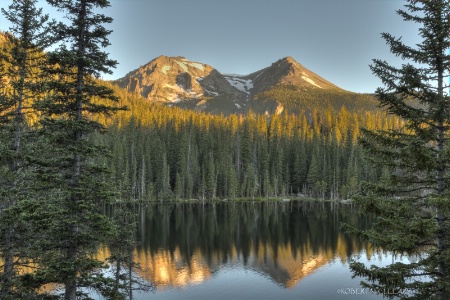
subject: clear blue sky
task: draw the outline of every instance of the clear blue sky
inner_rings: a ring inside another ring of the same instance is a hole
[[[223,73],[248,74],[268,66],[277,60],[289,55],[312,71],[343,88],[355,92],[374,92],[377,87],[381,85],[381,81],[372,75],[368,66],[373,58],[385,59],[396,65],[400,65],[402,61],[389,53],[389,49],[381,37],[381,32],[388,32],[398,37],[403,36],[403,41],[412,46],[419,42],[416,25],[410,22],[405,22],[394,12],[405,4],[403,0],[111,0],[111,7],[102,12],[114,19],[114,23],[107,27],[114,31],[110,36],[111,46],[106,50],[119,64],[113,75],[104,76],[105,79],[117,79],[160,55],[183,56],[191,60],[209,64]],[[46,6],[44,0],[38,1],[52,17],[58,17],[57,13]],[[6,30],[9,25],[1,15],[0,30]],[[13,0],[0,0],[0,7],[7,7]]]

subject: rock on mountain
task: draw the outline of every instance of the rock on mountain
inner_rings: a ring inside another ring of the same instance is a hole
[[[117,85],[130,91],[138,93],[145,98],[150,100],[178,106],[218,113],[225,111],[227,113],[235,113],[242,107],[247,97],[246,93],[230,85],[224,76],[211,66],[197,62],[193,62],[183,57],[173,57],[161,56],[140,67],[140,68],[129,73],[124,77],[115,81]]]
[[[275,62],[271,66],[248,75],[248,78],[252,80],[253,84],[253,88],[252,93],[256,95],[257,94],[268,90],[274,86],[279,85],[292,85],[306,89],[314,88],[334,90],[340,88],[307,69],[291,57],[289,56]]]
[[[244,112],[258,104],[256,100],[257,95],[281,85],[289,85],[294,86],[303,91],[318,89],[327,90],[343,90],[302,66],[291,57],[286,57],[277,61],[268,67],[247,75],[240,75],[222,74],[211,66],[201,63],[191,61],[183,57],[173,57],[161,56],[129,73],[124,77],[115,81],[117,85],[130,91],[135,92],[150,100],[192,109],[215,113],[222,113],[226,114]],[[280,113],[284,110],[279,103],[273,102],[268,106],[260,107],[256,111],[264,110],[270,113]]]

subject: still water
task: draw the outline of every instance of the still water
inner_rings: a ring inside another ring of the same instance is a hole
[[[157,288],[154,292],[134,293],[134,299],[280,299],[382,299],[382,297],[360,287],[360,278],[353,278],[348,268],[349,259],[357,257],[363,263],[382,265],[392,262],[392,258],[381,254],[375,254],[369,245],[348,236],[339,228],[342,221],[362,229],[370,226],[373,218],[358,213],[357,208],[348,205],[302,201],[278,202],[223,202],[219,203],[159,204],[140,208],[135,211],[139,215],[137,237],[139,244],[135,250],[135,260],[142,266],[136,273]],[[109,251],[105,249],[98,255],[107,257]]]

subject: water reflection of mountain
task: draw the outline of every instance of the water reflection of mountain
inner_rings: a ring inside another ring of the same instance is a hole
[[[141,264],[140,276],[153,283],[159,288],[168,287],[180,287],[200,283],[211,277],[221,268],[229,266],[237,266],[253,270],[266,276],[279,285],[288,288],[294,287],[304,278],[334,259],[346,260],[350,255],[363,250],[370,251],[366,245],[351,239],[340,230],[340,222],[346,222],[365,229],[371,222],[370,217],[360,216],[353,207],[338,207],[330,203],[292,202],[287,203],[273,202],[239,203],[158,205],[148,207],[140,211],[138,238],[141,242],[135,253],[136,260]]]
[[[271,280],[284,287],[291,288],[295,286],[304,278],[311,274],[319,268],[323,266],[333,258],[323,254],[313,255],[313,253],[301,255],[294,255],[290,247],[278,249],[279,254],[277,262],[273,260],[270,251],[264,255],[256,256],[254,261],[251,263],[251,267],[259,272],[269,276]]]
[[[160,289],[166,287],[182,287],[187,285],[198,284],[203,282],[211,277],[212,273],[208,265],[202,261],[202,256],[200,252],[194,252],[188,265],[184,260],[178,249],[171,253],[166,250],[162,250],[153,255],[149,255],[143,251],[137,252],[135,257],[142,267],[142,269],[138,274],[150,282],[154,283],[156,287]]]

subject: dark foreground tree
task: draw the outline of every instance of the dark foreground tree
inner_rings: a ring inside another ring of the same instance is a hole
[[[96,79],[102,73],[109,73],[116,64],[101,48],[110,45],[107,37],[110,32],[102,24],[113,22],[112,19],[96,12],[110,5],[108,0],[48,0],[47,2],[65,14],[65,20],[54,25],[52,34],[59,43],[59,48],[48,53],[48,64],[43,73],[47,79],[45,99],[37,102],[36,107],[40,114],[40,130],[46,142],[36,160],[38,166],[39,182],[41,191],[47,191],[47,197],[44,204],[50,215],[38,223],[46,237],[42,237],[40,248],[42,252],[38,277],[45,281],[64,285],[64,299],[71,300],[88,298],[86,293],[88,288],[93,288],[102,293],[108,293],[108,284],[112,282],[104,277],[101,270],[105,263],[93,258],[100,243],[106,243],[114,227],[109,219],[98,211],[100,206],[110,200],[112,195],[106,180],[106,167],[100,163],[106,153],[104,148],[96,145],[92,137],[93,133],[103,131],[103,126],[94,119],[99,115],[108,115],[117,110],[111,106],[117,99],[112,90],[100,85]],[[96,99],[102,99],[103,103],[110,101],[111,105],[99,103]]]
[[[37,0],[22,0],[13,2],[6,10],[2,8],[2,13],[12,24],[8,33],[1,35],[5,38],[2,46],[1,65],[3,69],[1,73],[0,108],[0,229],[0,248],[1,258],[0,285],[0,299],[15,299],[27,297],[24,289],[20,283],[20,268],[25,266],[31,261],[30,246],[34,237],[31,230],[29,222],[21,218],[20,207],[34,197],[32,188],[33,175],[30,171],[28,157],[33,153],[33,132],[28,124],[33,118],[29,108],[36,95],[36,88],[39,81],[38,69],[44,58],[43,49],[46,44],[44,25],[48,18],[42,11],[35,6]]]
[[[350,264],[354,274],[369,279],[364,285],[380,291],[390,291],[388,297],[416,299],[438,299],[442,300],[450,298],[450,176],[449,172],[450,152],[449,141],[450,119],[450,99],[447,93],[446,78],[449,66],[449,24],[450,4],[448,0],[407,0],[406,10],[399,10],[398,14],[406,21],[412,21],[420,24],[419,34],[422,40],[416,47],[408,47],[398,39],[385,32],[382,36],[390,47],[392,53],[413,63],[406,63],[399,68],[389,65],[386,61],[374,60],[371,70],[381,79],[385,87],[376,91],[381,106],[389,113],[397,115],[405,120],[405,127],[400,130],[379,131],[375,132],[364,130],[360,141],[371,163],[387,167],[390,171],[388,176],[377,185],[366,185],[367,195],[356,199],[364,211],[378,215],[378,219],[373,229],[361,232],[347,227],[350,231],[358,234],[378,247],[395,255],[413,255],[418,257],[417,261],[410,263],[396,262],[384,267],[373,266],[367,267],[357,262]]]

